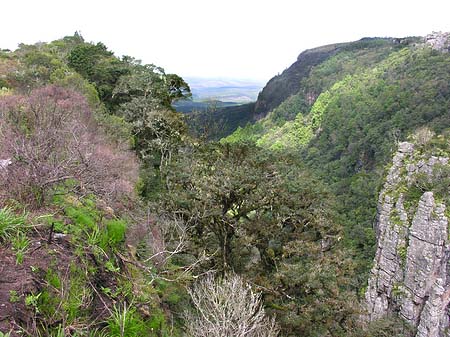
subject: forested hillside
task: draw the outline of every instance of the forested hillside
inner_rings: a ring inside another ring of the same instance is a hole
[[[449,114],[450,100],[449,82],[450,60],[448,53],[433,49],[428,43],[419,43],[417,38],[391,40],[369,39],[347,45],[342,51],[312,69],[308,77],[303,80],[299,91],[287,99],[264,118],[243,128],[239,128],[224,142],[254,142],[259,146],[277,151],[299,153],[306,165],[326,181],[338,199],[338,209],[347,234],[345,239],[362,257],[362,267],[367,269],[366,259],[373,254],[374,240],[373,233],[370,229],[373,223],[377,196],[386,167],[397,142],[408,138],[420,127],[426,127],[438,134],[445,134],[450,124]]]
[[[397,143],[410,138],[421,152],[439,156],[449,154],[450,60],[448,35],[423,38],[388,39],[370,38],[308,50],[300,55],[296,63],[267,84],[255,104],[208,111],[188,120],[174,109],[175,102],[190,98],[190,88],[182,78],[152,64],[145,64],[129,56],[118,57],[103,44],[87,42],[78,33],[56,41],[20,46],[16,51],[0,51],[0,336],[350,336],[414,336],[414,328],[388,310],[380,317],[365,319],[365,289],[375,250],[375,234],[372,224],[376,216],[376,200]],[[399,193],[435,191],[447,206],[448,174],[442,172],[442,183],[418,177],[411,185],[398,186]],[[219,142],[209,141],[218,135],[230,135]]]
[[[298,56],[297,61],[281,73],[270,80],[259,94],[257,100],[254,105],[241,105],[239,114],[233,114],[234,108],[220,109],[209,114],[225,125],[231,124],[235,127],[244,127],[249,122],[254,122],[261,119],[273,122],[278,126],[288,120],[293,120],[299,111],[306,111],[311,104],[316,100],[317,96],[329,86],[347,74],[352,74],[364,67],[372,65],[381,60],[395,50],[401,49],[404,45],[414,41],[414,39],[366,38],[354,42],[334,44],[311,49],[303,52]],[[230,134],[228,130],[219,130],[209,137],[217,140]],[[200,115],[207,121],[209,116],[206,112]],[[275,115],[265,118],[268,113]],[[258,123],[253,133],[258,129]],[[271,128],[270,124],[266,128]]]

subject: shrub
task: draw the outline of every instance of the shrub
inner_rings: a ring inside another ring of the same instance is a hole
[[[238,337],[245,336],[249,337],[264,336],[278,336],[278,331],[275,322],[266,316],[261,304],[261,296],[251,290],[250,286],[243,281],[238,275],[226,277],[221,280],[216,280],[214,276],[210,275],[196,284],[193,289],[188,290],[195,308],[195,314],[187,314],[187,318],[186,322],[188,335],[196,337],[205,336],[217,337],[228,336],[234,336]]]
[[[49,86],[32,91],[28,96],[14,95],[0,97],[0,153],[7,158],[12,158],[12,164],[0,171],[0,184],[8,187],[0,192],[0,199],[14,198],[35,206],[41,206],[50,190],[56,185],[68,180],[76,181],[81,189],[94,192],[106,199],[114,199],[123,194],[128,195],[132,193],[137,174],[137,164],[133,155],[118,144],[112,144],[98,127],[85,97],[74,91],[54,86]]]

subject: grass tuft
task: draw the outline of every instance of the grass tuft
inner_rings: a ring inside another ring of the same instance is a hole
[[[11,208],[7,207],[0,209],[0,242],[9,242],[16,234],[18,232],[22,230],[25,224],[26,218],[26,214],[17,215]]]

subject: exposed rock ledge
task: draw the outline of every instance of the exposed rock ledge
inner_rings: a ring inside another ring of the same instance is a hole
[[[378,241],[377,250],[366,293],[366,300],[368,313],[367,317],[370,321],[378,319],[392,313],[396,313],[417,329],[416,337],[439,337],[450,336],[449,321],[450,279],[450,252],[448,234],[448,220],[445,214],[445,205],[436,201],[433,192],[427,191],[422,194],[416,205],[405,206],[405,195],[415,174],[420,172],[430,176],[436,164],[448,165],[448,158],[442,157],[416,158],[413,143],[400,143],[399,150],[395,156],[384,186],[379,198],[377,216],[375,226]]]
[[[433,32],[425,37],[424,39],[426,44],[430,46],[433,49],[443,52],[450,52],[450,33],[448,32]]]

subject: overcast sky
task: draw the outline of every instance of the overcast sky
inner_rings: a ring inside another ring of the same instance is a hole
[[[400,37],[426,34],[435,31],[450,31],[450,0],[378,0],[374,1],[358,0],[275,0],[271,1],[261,0],[109,0],[6,0],[0,6],[1,18],[0,48],[15,49],[20,42],[31,43],[54,40],[79,30],[87,41],[102,42],[118,55],[128,55],[163,67],[168,72],[173,72],[183,76],[220,77],[267,80],[292,64],[300,52],[306,49],[330,43],[350,41],[369,36],[389,36]]]

